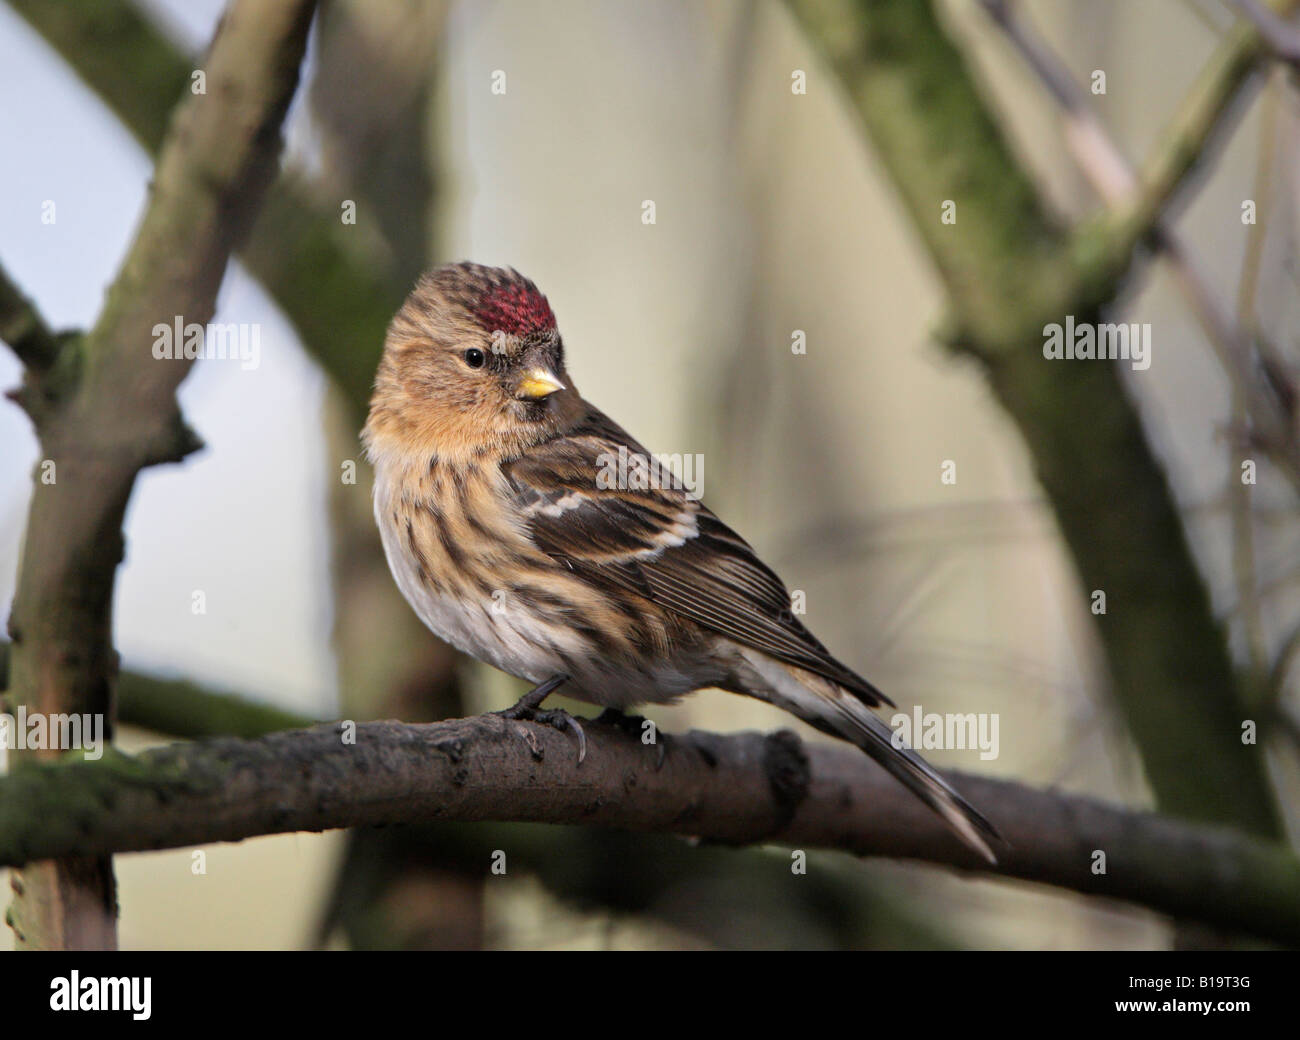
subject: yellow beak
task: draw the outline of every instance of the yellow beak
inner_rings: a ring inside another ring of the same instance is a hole
[[[536,368],[525,373],[517,385],[517,393],[520,398],[528,400],[541,400],[560,390],[566,389],[565,385],[552,373],[548,369]]]

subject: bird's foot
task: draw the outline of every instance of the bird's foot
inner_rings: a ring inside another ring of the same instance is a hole
[[[578,745],[578,763],[584,762],[586,752],[586,740],[584,731],[576,719],[563,709],[541,709],[540,705],[548,696],[569,679],[567,674],[557,674],[544,681],[522,696],[515,705],[497,713],[505,719],[531,722],[551,727],[561,732],[572,732],[576,737]],[[540,748],[530,737],[529,743],[535,757],[542,758]]]

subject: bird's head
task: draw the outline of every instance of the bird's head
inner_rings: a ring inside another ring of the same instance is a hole
[[[372,457],[397,452],[457,458],[517,452],[562,428],[581,410],[581,401],[564,368],[562,343],[549,303],[532,282],[515,271],[460,262],[425,273],[389,326],[363,438]]]

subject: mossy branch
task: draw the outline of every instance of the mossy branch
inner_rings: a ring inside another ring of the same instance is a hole
[[[970,871],[982,868],[936,816],[857,750],[826,743],[803,745],[792,733],[658,735],[659,746],[646,746],[628,727],[587,721],[588,754],[580,764],[572,737],[543,726],[482,716],[420,726],[388,722],[324,725],[253,740],[222,739],[32,768],[0,780],[0,866],[76,852],[103,854],[239,840],[260,834],[366,825],[453,821],[518,821],[578,824],[687,835],[727,845],[775,844],[922,860]],[[1009,842],[996,873],[1135,903],[1169,914],[1289,943],[1300,943],[1300,863],[1285,849],[1221,829],[1205,828],[1006,781],[953,775],[964,794],[985,809]]]
[[[548,825],[439,822],[353,831],[337,885],[317,923],[316,942],[322,944],[337,927],[343,929],[352,948],[433,948],[447,939],[445,930],[428,931],[430,916],[441,918],[439,907],[418,899],[414,905],[375,897],[385,878],[408,879],[412,870],[436,877],[430,865],[461,878],[481,879],[494,850],[509,848],[513,871],[535,875],[552,893],[586,910],[597,906],[611,913],[649,916],[719,947],[772,948],[798,936],[800,944],[849,949],[941,948],[951,945],[920,903],[892,891],[882,893],[873,877],[846,863],[838,867],[815,860],[796,893],[788,890],[789,864],[755,850],[691,847],[671,837]],[[237,694],[216,691],[188,681],[123,671],[117,680],[118,721],[168,735],[193,739],[232,736],[253,738],[284,730],[306,728],[319,722]],[[702,915],[671,896],[687,883],[704,897],[713,892],[747,908],[741,920]],[[8,645],[0,640],[0,691],[3,687]],[[0,712],[8,709],[0,695]]]

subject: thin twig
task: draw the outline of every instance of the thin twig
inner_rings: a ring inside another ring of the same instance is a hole
[[[1252,441],[1268,453],[1300,494],[1300,442],[1283,401],[1261,380],[1255,341],[1241,327],[1216,292],[1213,283],[1165,213],[1189,171],[1204,152],[1235,89],[1248,75],[1249,40],[1239,33],[1222,48],[1212,65],[1207,81],[1198,86],[1141,178],[1095,114],[1085,93],[1046,44],[1013,14],[1006,0],[981,0],[983,6],[1067,114],[1066,142],[1087,179],[1112,211],[1106,219],[1116,227],[1130,229],[1122,239],[1144,235],[1163,253],[1236,391],[1246,403],[1253,423]]]
[[[0,339],[7,343],[28,370],[36,374],[44,373],[54,364],[59,352],[59,341],[34,306],[0,266]]]
[[[1252,23],[1277,57],[1290,64],[1300,66],[1300,31],[1282,19],[1279,15],[1260,0],[1230,0],[1233,6]]]

